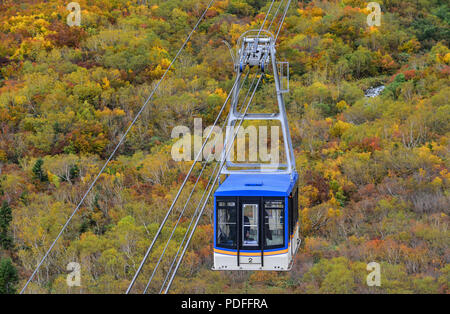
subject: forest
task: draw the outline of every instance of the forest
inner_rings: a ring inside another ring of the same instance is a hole
[[[367,26],[367,0],[292,1],[277,44],[278,58],[290,63],[290,90],[285,99],[299,178],[299,212],[302,243],[291,272],[268,272],[212,271],[213,207],[210,201],[170,291],[176,293],[450,293],[450,75],[450,6],[446,0],[377,0],[382,10],[381,26]],[[201,0],[77,0],[81,8],[81,26],[67,26],[68,0],[2,0],[0,10],[0,294],[19,293],[26,282],[182,44],[209,1]],[[177,125],[192,126],[194,118],[202,118],[206,125],[212,124],[234,81],[233,61],[225,41],[233,47],[242,32],[260,26],[271,1],[257,0],[216,0],[199,27],[147,107],[27,289],[26,293],[124,293],[192,162],[171,159],[171,130]],[[158,241],[136,285],[136,291],[142,291],[165,244]],[[381,286],[368,286],[366,265],[375,261],[381,266]],[[81,286],[67,286],[68,263],[81,264]],[[166,253],[173,257],[189,223],[186,218]],[[384,85],[381,95],[367,97],[366,90]],[[170,265],[166,262],[154,280],[161,283]],[[261,90],[255,100],[262,104],[266,96]],[[162,232],[163,240],[168,238],[170,230]],[[158,293],[157,284],[148,291]],[[198,190],[193,199],[202,197]]]

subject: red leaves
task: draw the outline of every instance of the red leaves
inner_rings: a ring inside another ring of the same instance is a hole
[[[403,72],[404,76],[405,74],[405,79],[408,80],[412,79],[416,76],[416,72],[413,68],[412,70],[408,70]]]
[[[330,191],[329,185],[327,181],[322,175],[317,172],[312,171],[308,169],[305,173],[304,180],[306,181],[306,185],[310,185],[314,187],[318,190],[318,201],[321,202],[325,202],[329,200],[329,189]]]
[[[364,152],[373,152],[379,150],[381,150],[380,140],[381,139],[376,136],[372,137],[365,138],[358,142],[353,142],[348,145],[352,148],[357,147],[363,151]]]
[[[64,46],[71,47],[79,47],[80,42],[87,37],[87,33],[85,32],[83,28],[74,26],[75,27],[69,27],[68,25],[61,22],[57,22],[51,25],[50,29],[56,32],[55,34],[51,34],[46,37],[56,45],[60,47]]]
[[[364,149],[366,151],[370,151],[372,152],[376,150],[381,150],[380,143],[380,139],[377,137],[369,137],[371,138],[367,138],[363,139],[360,145],[360,147]]]
[[[441,70],[441,74],[442,74],[446,77],[450,75],[450,66],[444,66]]]
[[[405,78],[407,81],[415,78],[418,78],[420,74],[420,72],[418,72],[414,69],[408,69],[408,66],[403,66],[398,72],[391,76],[388,82],[391,83],[394,81],[397,76],[397,75],[402,74],[406,77]]]
[[[205,16],[207,17],[205,18],[211,18],[217,16],[219,13],[213,8],[212,8],[208,10]]]

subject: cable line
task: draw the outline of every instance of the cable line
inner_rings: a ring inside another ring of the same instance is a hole
[[[173,226],[172,232],[168,240],[167,241],[162,253],[155,267],[143,293],[145,294],[158,268],[162,259],[164,256],[168,246],[181,219],[185,210],[186,210],[188,204],[191,199],[196,187],[199,180],[208,163],[208,159],[212,154],[212,149],[215,145],[217,143],[218,137],[216,137],[213,146],[211,150],[206,158],[206,160],[199,174],[188,198],[185,203],[185,204],[174,227]],[[249,74],[249,71],[244,78],[243,82],[241,84],[241,89],[244,84]],[[222,124],[222,129],[224,128],[223,127],[226,122],[226,119],[223,125]],[[215,126],[215,124],[212,128],[212,130]]]
[[[206,188],[188,227],[184,237],[172,262],[168,272],[160,289],[161,294],[163,290],[168,278],[172,272],[171,276],[164,293],[168,292],[174,279],[194,233],[197,227],[201,217],[208,202],[209,198],[220,175],[221,170],[223,167],[232,146],[230,146],[221,160],[219,169],[215,175],[214,183],[209,188],[209,183],[214,175],[216,169],[219,162],[216,165],[210,177]],[[261,75],[244,112],[240,120],[239,126],[230,143],[232,145],[237,135],[242,124],[254,95],[262,77]],[[275,38],[275,42],[280,32],[290,4],[290,0],[288,0],[281,19],[278,26],[278,30]],[[173,266],[177,259],[181,248],[183,247],[185,241],[195,217],[197,218],[187,240],[186,244],[173,272],[172,273]],[[262,24],[255,41],[256,43],[265,24],[274,3],[273,0]],[[281,1],[270,23],[269,28],[271,27],[277,16],[280,8],[283,1]],[[206,190],[208,194],[203,204],[199,214],[197,215],[198,210],[203,201]],[[150,279],[144,292],[146,292],[153,277],[153,275]]]
[[[272,0],[272,1],[266,14],[262,24],[260,28],[256,38],[255,43],[259,42],[258,41],[257,39],[258,39],[261,32],[264,27],[264,26],[269,15],[273,5],[275,1],[276,0]],[[255,50],[257,46],[255,44]]]
[[[209,9],[211,7],[215,0],[211,0],[208,5],[187,37],[180,48],[161,78],[156,85],[152,91],[150,95],[144,103],[139,111],[123,135],[105,163],[83,196],[81,200],[76,207],[49,248],[37,266],[21,291],[20,294],[24,293],[29,284],[33,279],[43,263],[46,259],[54,247],[56,243],[62,235],[69,224],[83,203],[85,199],[95,185],[101,175],[113,157],[131,129],[144,110],[156,91],[159,87],[161,83],[164,79],[174,63],[178,58],[184,48],[197,28]]]
[[[226,151],[220,163],[220,166],[213,183],[209,190],[208,195],[205,200],[196,221],[194,225],[181,255],[174,270],[170,279],[167,285],[167,287],[164,293],[167,294],[168,291],[178,270],[179,267],[189,245],[193,235],[197,227],[199,221],[207,204],[212,191],[217,181],[220,176],[220,172],[225,162],[230,151],[233,146],[233,143],[237,135],[245,117],[246,116],[251,103],[254,97],[256,91],[258,87],[263,76],[263,74],[261,73],[254,89],[251,97],[240,120],[239,125],[237,129],[233,134],[233,138],[229,143],[229,147]]]
[[[281,0],[275,12],[274,16],[273,16],[270,24],[269,25],[268,30],[270,29],[272,25],[275,20],[275,19],[278,14],[279,9],[280,9],[282,4],[284,1],[285,0]]]
[[[288,0],[288,2],[286,6],[284,11],[283,16],[279,24],[278,30],[276,35],[275,38],[275,43],[281,30],[284,23],[285,18],[287,14],[287,12],[290,6],[291,0]]]
[[[179,246],[177,251],[171,264],[168,272],[166,276],[159,292],[160,294],[166,282],[171,271],[182,246],[191,227],[195,217],[196,217],[201,203],[202,203],[206,193],[208,190],[215,172],[219,163],[217,162],[210,176],[207,184],[200,200],[196,208],[189,225],[186,231],[182,241]],[[150,284],[152,278],[151,278],[148,283],[146,289],[144,290],[144,294],[145,294]]]
[[[142,260],[140,265],[135,274],[126,292],[127,295],[130,292],[146,261],[166,222],[170,214],[173,210],[174,206],[178,199],[192,172],[195,165],[198,161],[202,153],[205,146],[211,135],[215,125],[216,125],[230,97],[233,91],[237,84],[236,80],[222,107],[209,133],[197,155],[190,169],[178,191],[176,196],[171,206],[167,212],[158,230],[153,239],[151,244],[148,248]]]
[[[143,293],[145,294],[148,289],[153,278],[165,253],[170,241],[172,238],[176,228],[178,224],[181,219],[182,214],[181,213],[176,224],[172,231],[172,233],[168,240],[158,261],[149,280]],[[187,201],[186,200],[185,206],[182,211],[183,213],[189,201],[190,200],[199,179],[208,162],[209,157],[212,155],[212,148],[206,159],[205,165],[203,167]],[[244,99],[244,103],[245,103],[254,84],[256,80],[256,76],[255,76],[246,95]],[[247,72],[246,76],[241,84],[241,88],[242,88],[250,72]],[[217,136],[212,147],[213,148],[216,144],[218,140]],[[225,119],[221,129],[223,129],[226,123],[227,119]],[[197,208],[193,215],[195,218],[196,212],[197,214],[198,207]],[[205,188],[205,192],[209,185],[209,181]],[[202,202],[204,193],[199,203],[200,204]],[[214,174],[216,167],[212,172],[211,176]],[[186,232],[190,229],[191,225],[190,224]],[[177,256],[179,252],[178,249]],[[217,168],[217,163],[216,166]]]

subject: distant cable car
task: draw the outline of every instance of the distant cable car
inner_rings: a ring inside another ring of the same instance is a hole
[[[255,113],[243,114],[236,109],[240,91],[235,89],[227,126],[235,126],[238,120],[278,120],[282,129],[287,162],[271,169],[270,165],[259,163],[234,164],[227,155],[223,157],[226,162],[220,173],[228,176],[217,189],[214,195],[214,270],[265,270],[286,271],[291,269],[295,255],[300,245],[298,218],[298,175],[295,169],[295,162],[282,93],[288,92],[288,85],[282,88],[281,83],[283,79],[288,82],[288,75],[283,77],[283,66],[288,69],[285,62],[277,62],[275,55],[275,44],[273,36],[267,31],[260,32],[250,31],[242,35],[238,42],[240,48],[236,58],[237,81],[246,66],[253,67],[257,66],[263,72],[271,67],[277,94],[279,113]],[[232,142],[231,135],[227,133],[225,147]]]

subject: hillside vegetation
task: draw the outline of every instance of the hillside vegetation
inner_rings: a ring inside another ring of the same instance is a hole
[[[378,0],[383,11],[380,27],[366,25],[367,2],[358,0],[330,1],[293,1],[278,41],[278,59],[290,61],[290,93],[285,95],[287,111],[300,179],[299,194],[302,245],[292,272],[212,272],[212,205],[208,207],[186,255],[172,288],[177,293],[450,293],[450,250],[449,246],[450,182],[449,162],[450,149],[450,8],[445,0]],[[82,10],[81,27],[66,25],[68,0],[3,1],[0,9],[0,293],[15,293],[23,286],[166,68],[207,4],[205,0],[78,0]],[[233,83],[233,64],[225,40],[233,46],[244,31],[260,26],[270,3],[262,0],[227,0],[215,2],[163,84],[92,191],[28,289],[29,293],[124,293],[191,164],[171,160],[171,131],[176,124],[192,127],[194,117],[202,117],[205,126],[213,122]],[[142,292],[165,243],[158,242],[135,289]],[[366,286],[366,264],[375,261],[381,264],[381,287]],[[68,263],[81,263],[81,287],[67,287]],[[185,219],[167,253],[173,257],[190,221]],[[166,260],[150,291],[155,293],[169,267]],[[364,90],[384,84],[383,94],[372,98],[365,97]],[[264,103],[265,96],[260,90],[255,102]],[[202,196],[199,190],[194,196],[197,201]],[[162,235],[167,240],[169,230]]]

